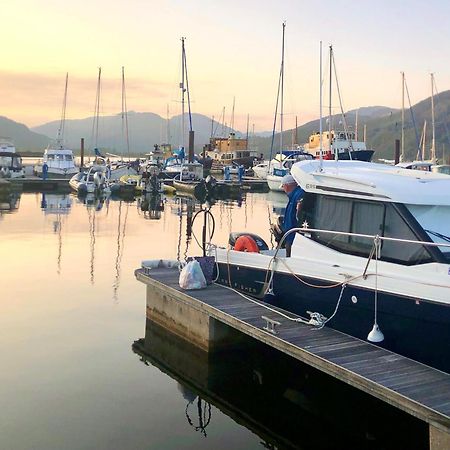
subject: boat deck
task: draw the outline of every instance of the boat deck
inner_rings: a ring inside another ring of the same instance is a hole
[[[136,274],[137,279],[153,289],[171,297],[217,320],[321,371],[396,407],[401,410],[426,422],[436,429],[443,432],[446,440],[450,435],[450,375],[384,349],[327,327],[317,330],[308,325],[291,321],[267,309],[259,302],[253,302],[232,290],[220,285],[214,284],[203,290],[183,291],[178,285],[179,271],[172,269],[137,269]],[[266,329],[270,326],[264,316],[279,323],[274,334]]]

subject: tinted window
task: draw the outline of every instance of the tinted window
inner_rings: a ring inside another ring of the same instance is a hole
[[[410,240],[421,240],[408,222],[415,219],[411,216],[406,220],[392,204],[387,204],[334,197],[307,195],[304,200],[302,213],[299,222],[301,226],[306,221],[311,228],[333,231],[349,232],[357,234],[374,235]],[[386,241],[382,241],[381,252],[381,259],[387,261],[410,265],[425,263],[433,260],[430,254],[423,245]],[[359,236],[336,235],[329,233],[314,232],[312,238],[322,244],[343,252],[360,256],[369,256],[373,243],[372,239]]]

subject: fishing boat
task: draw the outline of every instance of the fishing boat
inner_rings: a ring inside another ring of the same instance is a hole
[[[367,149],[365,142],[358,140],[355,132],[342,130],[330,130],[322,133],[322,138],[323,158],[326,159],[353,160],[362,161],[371,161],[374,153],[373,149]],[[320,158],[320,132],[316,132],[311,135],[308,142],[304,146],[305,151],[310,153],[316,158]]]
[[[409,170],[387,165],[355,161],[312,161],[296,162],[290,172],[305,192],[298,216],[298,228],[289,232],[295,233],[291,258],[286,258],[283,249],[268,250],[266,245],[258,254],[215,247],[211,251],[218,263],[218,282],[288,311],[301,315],[311,328],[328,326],[450,373],[450,196],[450,179],[448,175]]]
[[[66,74],[64,95],[59,128],[58,128],[56,141],[54,144],[50,144],[44,152],[43,157],[42,164],[35,166],[34,171],[37,176],[45,176],[48,178],[70,178],[76,174],[79,170],[75,165],[73,151],[64,146],[65,123],[66,117],[67,91],[68,87],[68,74]],[[44,175],[43,171],[44,163],[45,165],[46,172]]]
[[[17,178],[25,176],[24,169],[22,163],[22,159],[20,154],[16,152],[16,149],[10,138],[4,137],[0,137],[0,178]]]

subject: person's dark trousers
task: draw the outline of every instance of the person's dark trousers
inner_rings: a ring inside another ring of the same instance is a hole
[[[286,257],[290,257],[291,256],[291,252],[292,242],[287,242],[285,243]]]

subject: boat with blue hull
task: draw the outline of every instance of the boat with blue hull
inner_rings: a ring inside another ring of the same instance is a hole
[[[212,247],[211,253],[217,255],[218,281],[251,296],[300,315],[313,327],[329,326],[361,339],[365,339],[395,352],[450,373],[450,199],[448,195],[450,184],[448,176],[358,161],[304,161],[294,165],[291,172],[297,182],[305,191],[298,217],[299,228],[290,231],[295,234],[291,258],[286,258],[283,248],[270,250],[260,242],[258,253],[233,250],[233,239],[229,249]]]

